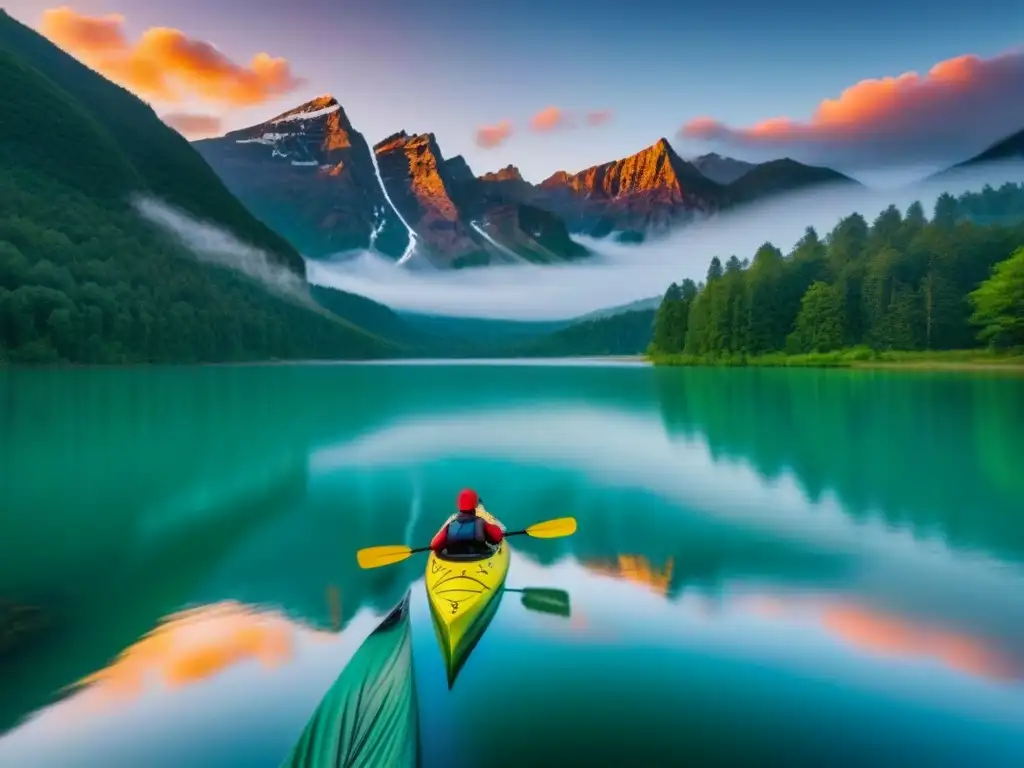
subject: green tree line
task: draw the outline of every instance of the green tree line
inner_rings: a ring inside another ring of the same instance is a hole
[[[269,359],[363,357],[389,354],[390,345],[339,319],[272,295],[263,288],[227,270],[204,265],[129,211],[101,205],[81,194],[43,178],[29,179],[0,175],[0,363],[117,363],[222,362]]]
[[[546,357],[579,356],[621,356],[641,354],[650,342],[655,311],[650,309],[623,312],[615,315],[576,322],[563,328],[526,341],[515,343],[500,351],[501,356]]]
[[[1024,187],[1010,184],[960,196],[940,195],[930,221],[920,203],[912,203],[905,213],[891,205],[870,224],[858,212],[844,217],[824,239],[811,226],[787,256],[771,243],[763,244],[750,260],[712,258],[703,283],[687,279],[669,287],[656,314],[650,353],[657,355],[683,354],[696,357],[753,356],[783,352],[790,354],[825,352],[862,345],[878,350],[948,350],[980,347],[1009,348],[1024,344]]]

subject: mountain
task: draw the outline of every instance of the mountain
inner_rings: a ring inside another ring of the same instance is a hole
[[[437,255],[450,266],[468,265],[488,262],[488,255],[453,201],[452,194],[455,186],[433,134],[409,135],[402,131],[386,138],[373,147],[382,180],[396,209],[432,253]]]
[[[452,181],[457,185],[472,181],[474,177],[471,169],[464,157],[460,154],[446,160],[445,164],[448,174]]]
[[[628,312],[646,310],[650,309],[655,310],[659,307],[662,301],[661,295],[637,300],[626,304],[599,309],[577,317],[572,322],[576,323],[610,317]]]
[[[752,202],[786,192],[791,192],[812,187],[837,184],[860,186],[859,183],[849,177],[828,168],[805,165],[789,158],[783,158],[758,164],[726,187],[732,205],[739,205]]]
[[[162,199],[192,213],[223,224],[254,245],[267,249],[282,262],[299,271],[304,268],[298,254],[275,232],[258,221],[230,194],[217,176],[180,135],[166,127],[146,104],[120,87],[101,77],[34,31],[18,22],[0,9],[0,49],[20,58],[22,62],[65,93],[57,97],[63,106],[71,95],[87,113],[91,137],[100,136],[117,147],[110,165],[123,164],[115,179],[101,180],[77,163],[56,161],[55,157],[74,158],[76,154],[74,135],[69,133],[70,144],[64,146],[31,144],[39,150],[37,160],[47,157],[47,171],[66,179],[79,175],[94,184],[108,183],[108,192],[134,190],[140,182]],[[3,89],[11,109],[19,108],[5,82]],[[134,169],[132,179],[124,174],[125,163]],[[51,121],[56,122],[63,114],[50,112]]]
[[[0,176],[0,362],[63,362],[102,363],[223,361],[303,357],[375,357],[399,354],[399,346],[316,307],[299,289],[304,283],[304,261],[290,245],[246,210],[184,139],[165,125],[145,103],[76,61],[41,36],[0,11],[0,165],[5,170]],[[151,195],[218,225],[266,252],[270,260],[295,273],[295,290],[286,299],[234,271],[202,263],[171,237],[141,218],[130,204],[134,194]],[[369,300],[338,292],[340,302]]]
[[[652,146],[630,157],[596,166],[571,174],[561,170],[529,190],[514,189],[519,198],[560,213],[572,231],[599,237],[618,231],[618,239],[628,242],[641,241],[646,233],[659,233],[699,217],[783,193],[829,183],[858,184],[854,180],[830,169],[804,165],[787,158],[756,165],[712,154],[697,158],[691,163],[683,160],[663,137]],[[502,182],[511,191],[510,180]]]
[[[674,223],[712,212],[721,207],[726,201],[722,186],[702,175],[695,167],[678,156],[666,139],[662,138],[651,146],[629,157],[589,168],[574,174],[559,171],[540,184],[540,203],[561,215],[574,231],[586,231],[599,236],[614,230],[665,231]]]
[[[341,105],[332,96],[323,96],[260,124],[215,138],[196,141],[194,146],[253,213],[284,236],[307,257],[316,258],[372,247],[396,260],[407,253],[412,238],[416,254],[441,267],[460,267],[525,259],[536,261],[564,260],[589,254],[583,247],[572,241],[564,224],[550,213],[520,209],[520,200],[510,201],[479,183],[462,155],[445,159],[433,133],[412,135],[401,130],[370,147],[364,137],[353,127]]]
[[[704,176],[722,185],[727,185],[732,183],[754,168],[756,164],[721,156],[715,153],[711,153],[699,156],[691,161],[692,165],[698,169]]]
[[[1022,130],[997,142],[984,151],[973,157],[952,167],[961,168],[985,163],[1017,159],[1024,159],[1024,128]]]
[[[192,145],[217,172],[231,191],[256,215],[309,257],[324,257],[337,252],[375,247],[397,258],[408,244],[408,232],[388,203],[378,178],[366,139],[352,125],[341,105],[331,96],[322,96],[255,126],[228,133],[221,138],[198,140]]]
[[[333,96],[323,96],[258,125],[193,144],[236,196],[306,256],[316,258],[372,247],[396,260],[413,253],[440,267],[461,267],[516,261],[553,262],[585,257],[590,253],[570,237],[573,232],[601,237],[617,231],[617,238],[633,242],[717,211],[779,193],[831,181],[853,181],[828,169],[806,166],[787,159],[756,165],[711,153],[685,162],[664,137],[636,154],[576,172],[558,171],[537,186],[526,181],[514,164],[476,177],[463,155],[445,158],[434,134],[394,133],[370,147]]]
[[[432,340],[429,344],[430,351],[438,356],[465,357],[491,357],[509,347],[543,337],[568,326],[572,321],[527,321],[481,318],[468,318],[399,311],[399,318],[418,333]]]
[[[606,356],[638,355],[644,352],[651,341],[656,308],[647,308],[617,313],[613,315],[575,321],[566,326],[539,337],[513,344],[501,351],[505,356],[540,357]]]
[[[535,187],[524,180],[517,167],[510,165],[498,171],[474,177],[466,164],[469,177],[454,185],[454,194],[460,209],[470,219],[473,230],[501,251],[508,262],[527,261],[544,263],[565,261],[589,256],[589,251],[571,238],[567,225],[558,215],[543,207],[531,203],[540,197]]]
[[[511,164],[497,171],[485,173],[478,178],[485,194],[496,196],[504,196],[524,200],[535,200],[540,199],[533,186],[524,180],[519,169]]]

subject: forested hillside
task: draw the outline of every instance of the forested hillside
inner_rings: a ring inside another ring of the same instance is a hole
[[[639,355],[644,351],[651,339],[655,310],[643,309],[619,313],[611,316],[577,321],[563,328],[530,340],[511,345],[502,353],[507,356],[541,357],[582,356],[616,356]]]
[[[0,9],[0,50],[12,54],[57,88],[63,98],[36,101],[34,115],[44,132],[29,136],[35,160],[48,160],[47,166],[36,170],[57,173],[66,181],[81,182],[80,188],[92,195],[102,190],[108,195],[137,189],[140,184],[165,201],[201,217],[229,227],[239,237],[266,250],[299,273],[303,269],[300,256],[279,235],[253,217],[229,191],[187,140],[162,122],[152,108],[125,89],[107,80]],[[0,93],[5,99],[5,128],[15,128],[13,116],[27,120],[27,107],[17,104],[25,94],[8,89],[6,78]],[[99,130],[108,149],[116,147],[115,156],[86,151],[93,138],[73,132],[74,121],[87,117],[91,132]],[[98,161],[105,173],[110,173],[110,163],[122,166],[109,180],[96,175]],[[67,122],[64,115],[71,102],[76,107]],[[63,145],[56,142],[57,137],[66,140]],[[125,165],[135,170],[127,175]]]
[[[297,273],[303,272],[301,257],[284,241],[248,214],[183,138],[162,123],[147,105],[72,59],[44,39],[0,11],[0,245],[0,361],[100,363],[228,361],[310,357],[364,357],[396,354],[396,346],[334,316],[270,294],[263,287],[227,270],[200,263],[172,239],[141,219],[130,206],[130,195],[147,192],[224,227]]]
[[[870,224],[857,212],[841,220],[824,239],[811,227],[788,256],[767,242],[749,260],[712,258],[704,283],[687,280],[670,286],[657,313],[650,351],[656,355],[683,355],[701,358],[823,352],[863,345],[879,350],[951,350],[991,345],[998,348],[1024,345],[1024,186],[1009,184],[956,197],[946,194],[938,199],[930,221],[918,202],[904,213],[891,206]]]

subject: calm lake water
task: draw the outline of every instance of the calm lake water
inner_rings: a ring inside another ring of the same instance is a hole
[[[36,628],[0,636],[0,766],[278,766],[360,643],[411,586],[410,621],[424,764],[452,766],[580,764],[978,765],[1024,766],[1024,379],[850,371],[660,370],[634,365],[332,365],[0,372],[0,601],[38,608]],[[514,540],[507,587],[560,587],[571,595],[570,617],[531,612],[509,593],[449,693],[422,586],[424,556],[381,570],[359,571],[353,552],[370,544],[427,543],[464,485],[473,485],[510,530],[563,514],[577,517],[579,532],[565,540]]]

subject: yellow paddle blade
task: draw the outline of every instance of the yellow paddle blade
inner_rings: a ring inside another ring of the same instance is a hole
[[[386,545],[360,549],[356,554],[359,566],[364,569],[376,568],[400,562],[410,557],[413,552],[410,547],[402,545]]]
[[[577,523],[574,517],[565,517],[551,520],[533,525],[525,529],[526,533],[531,537],[538,538],[557,538],[572,535],[577,530]]]

